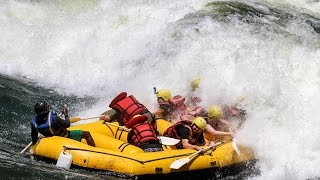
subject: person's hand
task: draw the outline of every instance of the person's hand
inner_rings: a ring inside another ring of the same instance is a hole
[[[68,116],[68,108],[66,107],[64,107],[62,111],[62,114],[66,116]]]
[[[211,145],[211,149],[213,152],[216,148],[215,144],[212,140],[209,145],[210,147]]]
[[[100,118],[101,120],[108,121],[110,120],[110,117],[107,115],[101,115]]]
[[[29,150],[30,155],[33,155],[34,153],[32,146]]]
[[[38,138],[40,139],[45,137],[45,136],[39,133]]]
[[[200,151],[199,155],[200,154],[204,154],[204,149],[198,146],[197,145],[195,149],[198,151]]]

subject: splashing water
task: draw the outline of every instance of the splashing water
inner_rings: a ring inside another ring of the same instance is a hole
[[[319,95],[320,75],[318,66],[320,54],[319,47],[319,35],[311,23],[318,19],[310,17],[319,15],[319,6],[316,1],[270,1],[265,5],[258,1],[252,1],[248,4],[229,2],[194,1],[171,1],[167,0],[159,2],[143,1],[100,1],[87,2],[77,1],[6,1],[0,3],[0,63],[0,73],[34,82],[43,87],[53,89],[63,95],[74,95],[80,97],[92,96],[101,100],[85,111],[77,112],[83,116],[92,116],[101,113],[117,93],[124,91],[134,95],[152,109],[156,107],[152,87],[169,88],[173,94],[188,94],[190,79],[195,76],[202,77],[201,86],[204,107],[214,103],[223,104],[235,103],[241,95],[246,97],[247,120],[237,134],[237,141],[252,147],[258,160],[257,166],[262,173],[250,179],[304,179],[320,177],[320,149],[320,133],[319,112],[320,100]]]

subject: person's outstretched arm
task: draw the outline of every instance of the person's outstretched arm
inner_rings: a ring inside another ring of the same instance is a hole
[[[38,132],[36,128],[31,124],[31,131],[32,143],[33,145],[37,143],[38,139]]]
[[[218,135],[219,136],[232,136],[232,133],[230,132],[219,131],[215,130],[212,126],[208,124],[206,127],[205,131],[214,136]]]

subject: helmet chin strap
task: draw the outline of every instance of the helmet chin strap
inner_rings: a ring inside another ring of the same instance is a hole
[[[46,109],[44,110],[39,114],[44,114],[49,112],[48,109]]]

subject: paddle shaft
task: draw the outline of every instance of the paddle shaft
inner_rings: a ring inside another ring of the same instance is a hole
[[[28,149],[29,149],[32,144],[32,142],[31,142],[19,153],[22,154]],[[38,137],[39,139],[42,135],[38,133]]]
[[[112,126],[117,127],[120,129],[122,129],[128,132],[132,129],[129,129],[125,127],[114,124],[106,121],[104,121],[104,123]]]
[[[29,149],[29,148],[32,144],[32,142],[31,142],[19,153],[22,154],[28,149]]]
[[[213,146],[209,146],[207,147],[202,150],[200,150],[196,152],[189,156],[190,157],[194,158],[192,157],[202,152],[205,152],[213,148]],[[218,142],[217,144],[216,142],[214,146],[217,146],[221,144],[223,142]]]
[[[98,116],[94,117],[90,117],[86,118],[74,117],[70,118],[70,122],[72,123],[77,122],[82,120],[86,120],[99,118],[102,116]]]

